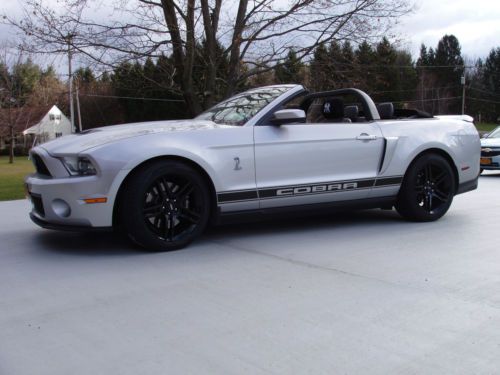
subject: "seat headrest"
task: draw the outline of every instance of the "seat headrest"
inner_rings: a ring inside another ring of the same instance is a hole
[[[323,104],[322,111],[323,116],[328,119],[340,119],[344,118],[344,104],[341,98],[331,98],[326,100],[325,100]]]
[[[388,102],[386,103],[381,103],[377,105],[377,109],[379,113],[381,119],[393,119],[394,117],[394,107],[393,103]]]
[[[352,105],[350,106],[346,106],[344,109],[344,116],[354,122],[357,120],[359,113],[359,109],[357,105]]]

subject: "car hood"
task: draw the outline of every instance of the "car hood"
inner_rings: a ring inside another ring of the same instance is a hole
[[[481,141],[481,146],[484,147],[500,147],[500,138],[482,138]]]
[[[163,121],[147,122],[117,125],[91,129],[80,133],[65,136],[43,144],[41,147],[51,154],[56,155],[73,154],[82,152],[92,148],[119,141],[127,138],[143,136],[153,134],[193,131],[221,128],[230,126],[226,125],[220,125],[210,121],[190,120],[175,120],[171,121]]]

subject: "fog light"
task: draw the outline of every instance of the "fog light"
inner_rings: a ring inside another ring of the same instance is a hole
[[[59,199],[55,199],[52,203],[52,209],[55,214],[61,217],[68,217],[71,213],[71,209],[69,205],[63,200]]]

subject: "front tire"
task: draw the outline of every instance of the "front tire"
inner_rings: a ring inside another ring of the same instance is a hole
[[[210,214],[210,197],[206,182],[200,174],[189,166],[179,162],[170,160],[160,160],[147,165],[132,176],[125,186],[121,201],[120,212],[121,222],[128,235],[133,241],[149,251],[168,251],[180,249],[186,246],[202,233],[207,225]]]
[[[448,210],[452,202],[456,189],[456,185],[454,173],[448,161],[438,154],[425,154],[414,161],[410,166],[405,176],[397,199],[396,208],[400,215],[409,220],[422,222],[435,221],[444,215]]]

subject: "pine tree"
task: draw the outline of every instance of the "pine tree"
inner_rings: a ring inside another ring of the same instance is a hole
[[[330,59],[328,50],[323,43],[315,49],[313,59],[310,65],[311,77],[311,88],[315,91],[323,91],[333,88],[329,85],[330,81],[330,73],[332,69],[332,65]]]
[[[285,84],[290,83],[303,83],[303,70],[304,64],[298,59],[295,51],[292,49],[288,52],[287,56],[283,62],[275,68],[275,75],[277,82]]]

